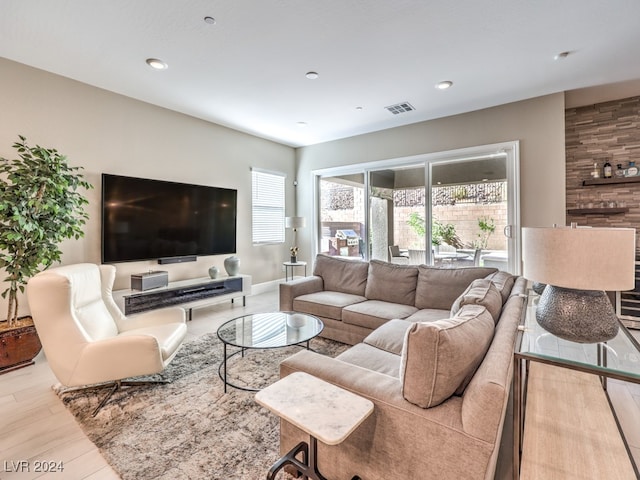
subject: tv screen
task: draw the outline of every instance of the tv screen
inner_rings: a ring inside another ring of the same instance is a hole
[[[102,263],[134,261],[174,257],[236,253],[237,190],[114,175],[102,174]]]

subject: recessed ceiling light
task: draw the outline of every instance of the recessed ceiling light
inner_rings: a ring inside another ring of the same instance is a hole
[[[297,121],[297,126],[303,128],[308,126],[308,123],[307,122],[299,121],[298,123]]]
[[[305,76],[306,76],[307,79],[316,79],[320,76],[319,75],[317,72],[309,71],[311,72],[307,72]]]
[[[362,106],[359,106],[355,107],[355,110],[360,111],[364,110],[363,109],[363,107]]]
[[[151,67],[158,70],[163,70],[168,68],[168,65],[163,61],[158,59],[152,58],[147,58],[146,63]]]
[[[437,82],[436,87],[437,89],[444,90],[450,88],[453,84],[453,82],[451,81],[442,81],[438,83]]]
[[[204,19],[205,23],[210,24],[212,25],[216,23],[216,19],[210,16],[205,16]]]
[[[570,52],[569,51],[565,51],[559,53],[554,56],[554,60],[559,60],[564,59],[569,56]]]

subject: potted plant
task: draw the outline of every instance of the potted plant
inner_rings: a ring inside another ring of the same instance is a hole
[[[8,298],[7,319],[0,322],[0,373],[32,364],[41,346],[30,317],[18,318],[19,299],[18,292],[23,292],[28,279],[61,259],[60,242],[66,239],[79,238],[84,235],[82,228],[88,216],[83,207],[89,202],[77,190],[81,188],[89,189],[93,186],[78,172],[82,167],[70,167],[65,156],[60,154],[54,149],[28,145],[25,136],[19,136],[19,141],[13,144],[19,158],[11,160],[0,157],[0,266],[7,275],[4,280],[9,285],[1,294],[3,298]]]

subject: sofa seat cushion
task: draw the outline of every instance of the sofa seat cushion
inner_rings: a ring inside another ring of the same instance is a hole
[[[364,296],[367,280],[369,267],[369,263],[365,261],[341,258],[320,254],[316,256],[314,275],[322,277],[324,284],[324,290],[346,293],[354,295]]]
[[[392,319],[376,329],[365,338],[362,342],[369,345],[393,354],[401,355],[407,329],[411,327],[412,323],[406,320],[398,319]]]
[[[497,324],[502,308],[502,297],[495,284],[487,278],[473,280],[468,288],[454,302],[451,309],[451,316],[453,316],[465,305],[475,304],[485,306]]]
[[[474,279],[483,278],[498,271],[496,268],[473,267],[467,267],[451,269],[445,269],[421,265],[419,268],[419,273],[416,291],[416,297],[415,306],[419,309],[439,309],[450,310],[453,303]]]
[[[407,305],[386,302],[378,300],[367,300],[367,301],[347,306],[342,310],[342,321],[346,324],[351,324],[371,329],[375,329],[392,319],[398,318],[400,319],[408,317],[417,311],[415,307]]]
[[[421,309],[405,319],[407,321],[416,323],[417,322],[429,322],[449,318],[450,316],[450,310],[436,309]]]
[[[340,361],[361,367],[373,371],[398,378],[401,356],[377,348],[365,343],[359,343],[344,352],[336,357]]]
[[[423,408],[433,407],[443,402],[455,393],[464,389],[480,364],[492,341],[495,324],[489,312],[482,305],[464,305],[455,317],[427,323],[414,323],[407,332],[401,358],[400,375],[403,396],[406,400]]]
[[[330,318],[336,320],[342,320],[342,312],[344,307],[366,301],[367,299],[363,296],[331,291],[324,291],[298,296],[293,301],[293,310],[297,312],[306,313],[322,317]]]
[[[393,264],[377,260],[370,260],[365,296],[369,299],[414,306],[415,300],[415,293],[418,275],[418,271],[417,266]]]

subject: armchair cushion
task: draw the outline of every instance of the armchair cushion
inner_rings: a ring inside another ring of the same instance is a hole
[[[415,323],[407,331],[403,348],[400,369],[400,377],[402,385],[402,393],[405,399],[423,408],[433,407],[443,402],[455,393],[464,389],[480,364],[492,340],[495,326],[493,319],[485,307],[478,305],[464,305],[455,317],[427,323]]]
[[[161,324],[133,330],[129,330],[120,334],[119,337],[137,337],[148,336],[154,338],[160,351],[163,362],[169,360],[176,353],[182,342],[187,330],[185,323]]]

